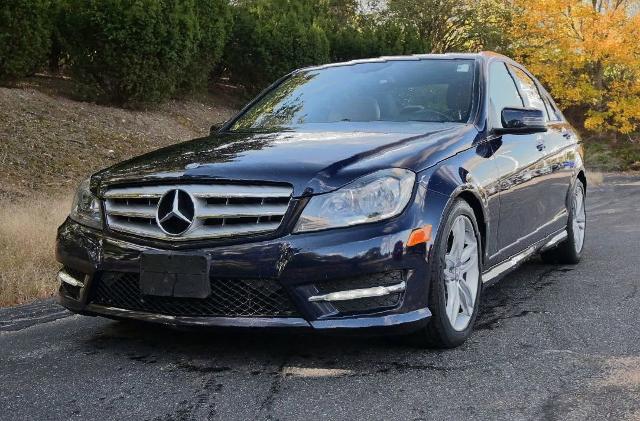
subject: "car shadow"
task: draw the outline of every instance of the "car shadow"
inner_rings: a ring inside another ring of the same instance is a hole
[[[555,273],[570,269],[544,264],[538,259],[534,259],[484,291],[481,304],[481,312],[475,327],[476,331],[469,341],[457,349],[444,352],[440,350],[420,349],[396,338],[387,338],[379,336],[367,336],[356,333],[338,335],[334,334],[302,333],[293,331],[233,330],[180,330],[139,322],[110,321],[103,324],[91,335],[85,338],[81,346],[86,354],[104,353],[126,358],[144,364],[171,364],[183,371],[205,372],[242,371],[257,374],[264,372],[277,372],[285,363],[290,364],[295,361],[301,365],[326,369],[349,367],[359,372],[416,366],[439,370],[448,370],[452,363],[446,355],[451,352],[472,355],[492,346],[491,336],[498,334],[501,326],[509,319],[525,316],[527,303],[536,292],[553,284]],[[487,330],[499,331],[485,334]]]

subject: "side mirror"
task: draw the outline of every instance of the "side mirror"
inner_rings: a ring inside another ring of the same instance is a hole
[[[494,129],[495,134],[529,134],[533,133],[546,132],[547,130],[543,112],[541,110],[533,108],[507,107],[502,110],[501,117],[503,127]]]

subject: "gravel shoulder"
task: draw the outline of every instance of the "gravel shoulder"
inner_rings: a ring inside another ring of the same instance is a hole
[[[536,258],[485,292],[477,330],[468,343],[452,351],[436,351],[411,348],[373,337],[300,335],[255,332],[233,333],[184,332],[69,314],[47,301],[0,311],[0,406],[3,419],[139,419],[162,420],[211,419],[326,419],[347,420],[426,419],[449,420],[465,419],[520,420],[640,419],[640,267],[638,263],[638,240],[640,236],[640,177],[607,176],[601,185],[588,191],[589,229],[584,261],[576,266],[549,266]]]

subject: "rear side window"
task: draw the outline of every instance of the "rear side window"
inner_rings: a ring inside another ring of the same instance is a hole
[[[489,72],[489,96],[492,108],[491,113],[494,126],[502,127],[501,118],[502,109],[508,107],[523,107],[524,103],[517,89],[514,81],[507,69],[505,63],[501,62],[495,62],[491,64]]]
[[[509,65],[509,67],[513,73],[525,98],[527,107],[530,107],[540,109],[548,120],[548,114],[544,102],[541,97],[536,84],[523,70],[517,67]]]

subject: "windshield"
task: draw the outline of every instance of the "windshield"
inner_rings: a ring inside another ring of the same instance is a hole
[[[474,87],[475,61],[467,59],[424,59],[420,60],[400,60],[346,65],[296,72],[265,95],[241,116],[231,127],[231,131],[273,130],[320,124],[338,126],[344,122],[445,122],[466,123],[470,117]]]

